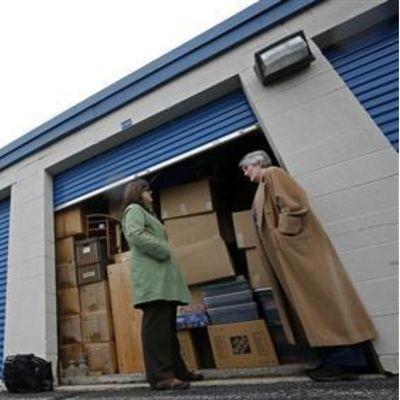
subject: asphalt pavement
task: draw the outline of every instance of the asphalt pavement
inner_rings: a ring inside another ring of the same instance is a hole
[[[106,400],[114,399],[121,400],[134,399],[139,400],[144,399],[177,400],[211,400],[215,399],[228,400],[305,400],[309,399],[318,400],[390,400],[398,399],[399,394],[397,377],[388,378],[378,377],[372,377],[358,381],[326,383],[317,383],[301,377],[270,379],[244,379],[200,382],[193,385],[190,389],[182,391],[152,391],[144,384],[122,385],[110,385],[102,387],[59,387],[55,392],[34,394],[12,394],[5,392],[0,392],[0,399],[15,399],[60,400],[64,399],[79,400]]]

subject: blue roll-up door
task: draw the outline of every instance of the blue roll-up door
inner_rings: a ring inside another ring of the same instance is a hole
[[[325,55],[376,123],[393,146],[398,150],[398,81],[398,22],[396,18],[335,45],[325,50]]]
[[[254,124],[256,119],[244,95],[240,90],[233,93],[163,125],[145,134],[141,135],[84,162],[55,176],[54,181],[54,202],[57,210],[74,201],[109,185],[118,182],[139,172],[143,171],[201,147]]]
[[[0,369],[0,377],[2,377],[3,373],[4,345],[6,310],[7,269],[8,251],[9,227],[10,205],[10,198],[0,201],[0,358],[1,362]]]

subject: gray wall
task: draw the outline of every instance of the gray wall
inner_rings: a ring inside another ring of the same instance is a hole
[[[397,157],[375,125],[314,44],[312,48],[318,59],[311,68],[269,88],[263,88],[257,80],[252,69],[255,51],[283,35],[301,28],[310,37],[316,37],[384,3],[384,0],[358,0],[346,1],[330,0],[257,37],[152,92],[115,112],[0,173],[0,192],[6,187],[12,187],[11,220],[7,298],[5,354],[33,352],[55,361],[57,356],[54,236],[51,171],[71,165],[104,149],[117,141],[121,121],[131,118],[138,123],[127,136],[138,134],[223,92],[240,81],[276,154],[288,169],[308,190],[315,208],[339,250],[347,269],[372,316],[380,334],[376,345],[384,365],[392,369],[397,368],[397,286],[393,284],[397,273],[394,266],[396,244],[397,170]],[[375,17],[368,19],[373,24]]]

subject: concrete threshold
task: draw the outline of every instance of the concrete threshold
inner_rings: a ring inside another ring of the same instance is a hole
[[[190,385],[193,387],[233,386],[254,385],[259,385],[283,383],[295,383],[300,384],[310,382],[313,380],[303,375],[299,376],[294,376],[256,377],[226,378],[214,379],[209,379],[199,382],[195,382]],[[77,385],[71,385],[59,386],[55,388],[55,392],[62,393],[76,393],[118,391],[128,391],[136,389],[148,389],[149,387],[148,383],[142,382],[136,382],[138,383],[108,384],[103,383],[101,384]],[[366,375],[360,375],[358,380],[365,381],[369,381],[383,378],[383,375],[379,374],[370,374]]]
[[[272,378],[287,377],[304,376],[305,369],[314,366],[315,364],[300,363],[298,364],[291,364],[278,366],[257,368],[218,369],[206,369],[197,371],[204,375],[206,381],[233,379],[256,378]],[[72,385],[77,386],[82,385],[86,386],[91,385],[106,385],[115,384],[120,385],[127,384],[138,384],[146,382],[145,375],[140,373],[141,374],[122,374],[78,377],[61,378],[59,382],[61,386],[68,386]]]

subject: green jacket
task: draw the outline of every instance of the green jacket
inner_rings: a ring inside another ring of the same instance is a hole
[[[167,234],[164,225],[153,215],[138,204],[130,204],[124,212],[122,223],[123,232],[131,250],[132,270],[132,274],[134,294],[134,306],[155,300],[176,301],[183,304],[190,304],[190,293],[181,271],[169,246]]]

